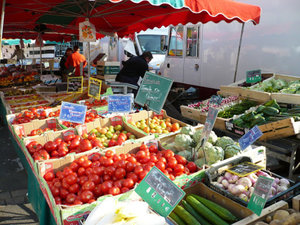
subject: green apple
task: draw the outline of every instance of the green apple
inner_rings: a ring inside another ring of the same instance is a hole
[[[92,129],[90,132],[91,134],[93,133],[97,134],[95,133],[98,133],[97,129]]]
[[[106,137],[105,134],[101,134],[100,136],[101,138]]]
[[[131,135],[130,134],[129,139],[136,139],[135,135]]]
[[[162,129],[165,129],[166,127],[165,121],[164,123],[163,121],[160,125]]]
[[[104,147],[108,147],[108,143],[105,143],[104,141],[103,145]]]
[[[123,130],[122,133],[127,134],[127,131],[125,130]]]
[[[112,132],[108,131],[106,134],[106,137],[110,139],[111,139],[113,135]]]
[[[112,133],[116,132],[115,131],[113,126],[110,126],[108,131]]]

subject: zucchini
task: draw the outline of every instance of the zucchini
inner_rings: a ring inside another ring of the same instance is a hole
[[[210,223],[205,220],[202,216],[197,213],[191,205],[184,200],[183,199],[181,203],[185,209],[198,220],[199,223],[200,221],[201,225],[210,225]]]
[[[266,107],[273,107],[279,110],[280,108],[280,107],[275,99],[274,99],[272,100],[271,100],[264,104]]]
[[[264,110],[265,106],[263,105],[259,105],[261,106],[258,106],[257,110],[256,108],[256,113],[260,113]]]
[[[176,225],[186,225],[186,223],[176,214],[174,213],[176,212],[171,212],[169,216],[178,224]]]
[[[208,208],[215,213],[220,217],[225,220],[231,223],[235,222],[239,219],[238,218],[234,216],[231,212],[223,207],[222,207],[214,202],[211,201],[202,197],[192,194],[193,198],[194,197]]]
[[[201,225],[194,217],[181,206],[179,205],[177,205],[174,210],[174,211],[186,224],[191,225]]]
[[[271,116],[275,116],[279,114],[279,110],[277,108],[271,107],[265,107],[265,109],[263,109],[263,113],[266,115]]]
[[[217,215],[205,206],[195,198],[193,196],[189,195],[190,196],[187,196],[186,200],[198,213],[204,217],[210,222],[215,225],[230,225],[222,219]]]

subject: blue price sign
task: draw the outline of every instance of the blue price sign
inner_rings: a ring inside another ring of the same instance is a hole
[[[133,96],[133,94],[129,94],[125,95],[109,95],[108,98],[108,112],[120,112],[124,113],[129,112],[132,110]]]
[[[246,149],[249,145],[253,144],[256,140],[262,136],[263,134],[257,125],[254,127],[248,132],[239,139],[239,143],[242,150]]]
[[[66,102],[62,102],[61,109],[59,117],[60,120],[64,121],[68,121],[70,122],[84,124],[86,115],[87,107],[87,106],[79,104],[72,103]]]

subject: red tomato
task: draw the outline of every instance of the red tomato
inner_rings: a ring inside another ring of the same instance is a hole
[[[93,162],[89,160],[85,160],[82,164],[83,167],[86,168],[90,167],[92,163]]]
[[[51,152],[56,149],[56,145],[53,141],[49,141],[45,143],[44,147],[47,152]]]
[[[69,142],[67,141],[72,141],[75,137],[75,135],[74,134],[70,134],[66,136],[64,136],[64,141]]]
[[[92,149],[92,145],[90,141],[86,139],[84,139],[80,141],[79,148],[82,152],[84,152]]]
[[[126,159],[127,161],[135,164],[137,161],[135,157],[131,156]]]
[[[122,187],[121,189],[121,193],[124,193],[130,190],[130,189],[126,187]]]
[[[102,176],[104,173],[105,168],[102,166],[98,166],[100,167],[95,167],[93,170],[94,174],[96,174],[100,176]]]
[[[54,141],[57,146],[61,144],[62,143],[62,139],[60,138],[58,138]]]
[[[69,167],[73,172],[77,172],[77,171],[79,168],[79,164],[75,162],[72,162]]]
[[[79,179],[79,184],[82,186],[85,182],[89,180],[88,177],[89,176],[80,176]]]
[[[91,141],[92,147],[104,148],[104,146],[102,142],[98,139],[96,139],[98,138],[94,139]]]
[[[114,187],[110,188],[108,193],[114,196],[120,194],[121,192],[119,188],[117,187]]]
[[[81,176],[86,175],[85,170],[85,168],[84,167],[80,167],[77,172],[79,176]]]
[[[139,175],[139,179],[141,180],[147,175],[148,171],[144,170],[140,172]]]
[[[76,183],[72,185],[69,187],[69,192],[72,193],[77,193],[78,192],[80,188],[79,184]]]
[[[174,169],[177,164],[177,161],[175,157],[169,157],[168,159],[167,157],[168,164],[167,162],[167,166],[173,169]]]
[[[174,156],[179,164],[186,165],[187,161],[188,160],[184,159],[186,158],[180,155],[176,155]]]
[[[121,184],[125,187],[129,188],[129,189],[133,187],[135,182],[134,182],[132,178],[128,178],[123,180],[123,184]]]
[[[117,144],[116,140],[112,139],[111,139],[108,144],[108,147],[112,147],[117,145]]]
[[[152,153],[157,153],[158,149],[156,145],[151,145],[149,148],[149,152]]]
[[[106,158],[106,156],[103,162],[104,163],[100,163],[102,164],[106,167],[111,166],[109,165],[113,165],[114,162],[112,158]]]
[[[114,156],[114,152],[112,150],[108,150],[105,152],[105,156],[108,158],[110,158]]]
[[[82,156],[80,157],[76,160],[79,165],[82,166],[85,161],[89,159],[88,158],[87,156]]]
[[[117,168],[114,174],[114,176],[118,179],[120,179],[124,178],[126,174],[126,170],[122,168]]]
[[[118,168],[122,168],[125,169],[126,167],[126,161],[125,160],[121,160],[115,163]]]
[[[189,168],[190,173],[196,172],[197,171],[197,167],[195,163],[193,162],[189,162],[187,165],[188,170]]]
[[[95,187],[95,183],[92,181],[89,180],[85,182],[82,186],[82,190],[84,190],[93,191]]]
[[[105,175],[109,175],[110,177],[113,176],[116,170],[117,169],[113,166],[109,166],[104,169],[104,173]]]
[[[131,172],[127,174],[127,178],[131,178],[134,182],[134,183],[138,182],[138,178],[139,179],[137,174],[136,174],[132,172]]]
[[[166,158],[173,157],[174,156],[174,152],[171,150],[170,149],[166,150],[166,152],[164,154],[165,159]]]
[[[120,180],[118,180],[114,181],[113,185],[116,187],[120,188],[121,190],[124,180],[122,179]]]
[[[112,183],[108,181],[104,181],[102,184],[101,189],[103,194],[107,194],[110,188],[112,188]]]
[[[165,170],[165,163],[161,162],[163,161],[158,161],[155,165],[156,167],[162,171]]]
[[[177,176],[182,174],[184,171],[184,166],[181,164],[176,164],[174,168],[174,172]]]
[[[114,162],[116,162],[120,160],[121,160],[121,158],[118,154],[114,154],[112,158]]]
[[[69,147],[70,149],[74,149],[78,147],[79,147],[80,141],[80,139],[74,138],[74,140],[73,138]]]
[[[126,171],[128,172],[132,172],[134,170],[135,166],[135,164],[131,162],[127,162],[126,167]]]
[[[146,144],[142,144],[140,147],[140,150],[145,151],[143,150],[148,150],[148,146]]]
[[[82,201],[82,202],[86,203],[93,199],[94,197],[93,192],[86,190],[84,191],[82,191],[80,197],[80,198]]]
[[[68,190],[64,188],[60,188],[60,197],[63,199],[65,199],[69,193],[69,191]]]
[[[48,172],[44,175],[44,179],[47,181],[52,181],[55,177],[54,173],[51,171],[49,172]]]
[[[136,153],[136,158],[140,160],[144,158],[146,158],[146,152],[141,150]]]
[[[94,193],[96,197],[98,197],[102,195],[102,191],[101,188],[102,184],[98,184],[98,186],[97,184],[93,192]]]
[[[138,175],[139,173],[143,171],[143,167],[139,165],[140,166],[136,166],[134,170],[134,173]]]

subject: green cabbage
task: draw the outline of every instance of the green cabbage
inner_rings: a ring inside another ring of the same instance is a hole
[[[213,148],[213,146],[210,142],[206,142],[202,151],[201,147],[198,152],[198,158],[203,158],[204,157],[204,153],[203,150],[206,152],[207,151],[212,148]]]
[[[214,131],[211,131],[210,135],[207,141],[208,142],[213,143],[211,144],[215,144],[217,140],[218,137],[217,136]],[[198,144],[200,140],[202,132],[203,129],[199,129],[201,130],[197,130],[193,136],[193,140]]]
[[[241,151],[240,147],[234,144],[232,145],[227,145],[224,151],[225,153],[225,159],[232,157],[240,153]]]
[[[189,135],[183,134],[177,134],[175,138],[175,144],[177,149],[180,150],[185,150],[190,148],[193,144],[193,140]]]
[[[195,132],[196,132],[194,127],[190,126],[184,126],[186,127],[182,127],[180,133],[185,134],[191,136],[193,136]]]
[[[224,137],[219,138],[216,143],[216,146],[218,146],[222,148],[223,149],[225,149],[227,145],[231,145],[235,144],[234,140],[231,138],[227,136],[222,136]]]
[[[205,149],[205,155],[207,162],[208,165],[211,165],[219,161],[222,161],[224,158],[224,151],[221,147],[213,146],[214,147]]]

